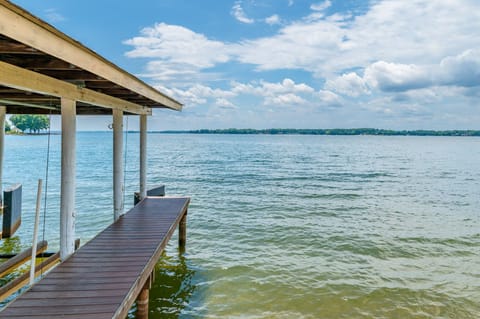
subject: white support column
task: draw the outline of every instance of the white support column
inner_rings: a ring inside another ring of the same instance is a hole
[[[147,191],[146,186],[147,180],[146,182],[147,150],[147,115],[140,115],[140,200],[145,199]]]
[[[113,180],[114,214],[114,221],[117,221],[123,213],[123,195],[124,181],[123,156],[123,111],[114,108],[113,113]]]
[[[0,106],[0,207],[3,207],[3,167],[4,153],[5,131],[6,108],[6,106]]]
[[[62,135],[61,152],[61,195],[60,218],[60,257],[62,261],[68,258],[74,251],[75,239],[75,209],[76,173],[76,101],[63,98],[61,100]]]

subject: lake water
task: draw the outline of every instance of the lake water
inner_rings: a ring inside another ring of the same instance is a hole
[[[187,254],[178,256],[176,240],[172,240],[156,270],[156,281],[151,292],[151,318],[479,318],[480,311],[480,138],[458,137],[306,136],[222,135],[177,135],[149,134],[148,186],[166,184],[168,195],[186,195],[192,197],[187,230]],[[79,133],[77,141],[78,152],[77,235],[84,243],[112,221],[112,171],[111,166],[112,134],[106,133]],[[0,251],[19,250],[30,245],[37,178],[45,178],[48,136],[6,136],[5,186],[18,182],[23,184],[24,203],[23,224],[15,237],[1,242]],[[49,251],[58,249],[59,164],[60,136],[54,135],[51,139],[48,186],[47,210],[40,237],[49,240]],[[126,209],[132,206],[132,193],[138,189],[138,133],[127,134]]]

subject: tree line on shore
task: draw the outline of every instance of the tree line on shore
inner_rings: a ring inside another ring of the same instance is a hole
[[[229,129],[205,129],[181,131],[163,131],[160,133],[176,133],[199,134],[256,134],[279,135],[371,135],[394,136],[480,136],[480,130],[399,130],[392,130],[369,128],[337,129],[282,129],[278,128],[268,129],[239,129],[231,128]]]
[[[10,123],[16,128],[16,132],[20,131],[22,133],[27,133],[27,130],[31,134],[39,134],[43,130],[48,129],[50,125],[50,121],[46,115],[29,115],[23,114],[21,115],[12,115],[9,119],[9,123],[7,120],[5,123],[5,131],[9,132],[13,131],[12,127]]]

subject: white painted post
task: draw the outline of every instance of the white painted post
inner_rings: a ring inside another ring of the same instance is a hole
[[[4,153],[5,131],[6,108],[6,106],[0,106],[0,207],[3,207],[3,165]]]
[[[31,265],[30,272],[30,277],[29,286],[33,285],[35,277],[35,267],[37,248],[38,230],[40,215],[41,202],[42,192],[42,183],[43,183],[42,179],[38,179],[37,197],[35,214],[34,227],[32,243]]]
[[[147,115],[140,115],[140,200],[145,199],[147,191],[146,186],[147,181],[146,180],[147,153]]]
[[[75,209],[76,173],[76,101],[64,98],[61,98],[62,137],[61,150],[61,192],[60,215],[60,257],[62,261],[66,260],[74,251],[75,239]]]
[[[113,180],[114,214],[114,221],[117,221],[123,213],[123,189],[124,185],[123,154],[123,110],[114,109],[113,112]]]

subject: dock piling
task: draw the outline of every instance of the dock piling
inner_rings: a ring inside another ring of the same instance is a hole
[[[151,274],[149,278],[146,282],[136,300],[137,306],[136,318],[139,319],[148,319],[149,307],[149,291],[151,287],[152,280],[152,276]]]
[[[186,240],[186,233],[187,221],[187,217],[188,211],[185,213],[180,221],[179,226],[179,249],[181,253],[184,253],[185,252]]]

